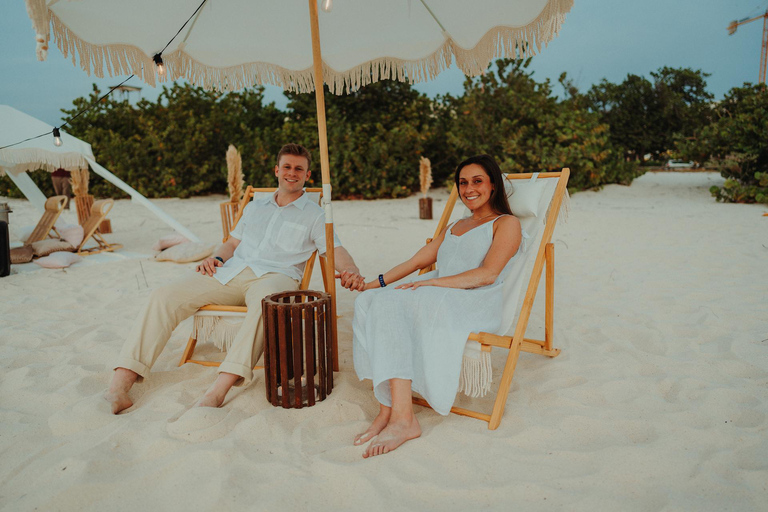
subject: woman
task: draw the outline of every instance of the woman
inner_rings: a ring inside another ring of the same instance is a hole
[[[510,265],[520,246],[522,234],[520,223],[512,214],[505,194],[504,179],[496,162],[487,154],[464,160],[455,171],[455,181],[461,200],[471,212],[470,216],[450,225],[411,258],[365,285],[366,292],[356,299],[353,326],[354,365],[359,379],[373,379],[375,397],[380,403],[380,412],[368,429],[354,438],[354,445],[360,445],[373,439],[363,456],[367,457],[383,454],[420,435],[421,430],[412,408],[412,389],[421,394],[438,413],[445,415],[449,413],[457,392],[464,348],[469,333],[478,330],[493,332],[500,328],[502,313],[502,283],[505,271]],[[424,275],[414,281],[391,288],[387,285],[436,262],[437,270]]]

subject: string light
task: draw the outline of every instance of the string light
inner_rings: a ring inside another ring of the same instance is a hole
[[[54,144],[57,148],[58,147],[62,146],[62,142],[59,128],[55,127],[54,127],[52,132],[53,134],[54,140]]]
[[[163,76],[165,74],[165,70],[161,54],[158,53],[153,56],[153,60],[156,66],[156,70],[159,76]]]
[[[331,12],[333,5],[333,0],[322,0],[321,7],[324,12]]]

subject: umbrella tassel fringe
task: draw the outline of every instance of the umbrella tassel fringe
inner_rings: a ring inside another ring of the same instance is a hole
[[[79,53],[81,68],[89,75],[104,77],[105,68],[109,76],[134,74],[153,87],[157,80],[164,81],[185,77],[193,84],[209,90],[228,91],[264,84],[280,86],[289,91],[304,93],[314,91],[313,68],[293,71],[274,64],[250,63],[220,68],[208,66],[194,59],[184,52],[184,42],[173,52],[162,55],[167,71],[163,77],[157,77],[152,59],[134,45],[96,45],[85,42],[61,22],[51,10],[46,8],[44,0],[26,0],[27,8],[37,33],[39,58],[42,39],[47,41],[49,25],[52,25],[57,45],[65,57],[72,55],[73,65]],[[514,58],[526,58],[537,54],[559,31],[566,15],[573,6],[573,0],[550,0],[535,20],[523,27],[497,27],[491,30],[471,49],[463,49],[446,34],[446,42],[431,55],[417,60],[406,60],[387,57],[372,60],[346,71],[337,71],[323,65],[325,81],[331,93],[338,94],[353,92],[366,85],[384,79],[389,79],[417,83],[433,79],[454,61],[464,74],[474,76],[482,74],[494,59],[505,57]]]

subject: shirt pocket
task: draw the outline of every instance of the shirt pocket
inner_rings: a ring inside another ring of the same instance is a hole
[[[291,253],[296,253],[300,252],[308,238],[309,229],[305,226],[300,224],[289,222],[284,222],[277,237],[276,245],[285,251]]]

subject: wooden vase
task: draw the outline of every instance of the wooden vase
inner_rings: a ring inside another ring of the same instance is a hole
[[[430,220],[433,218],[432,213],[432,198],[428,197],[424,197],[419,199],[419,219],[425,219]]]
[[[234,227],[234,222],[238,212],[239,202],[224,202],[220,204],[223,238],[225,242],[229,234]]]

